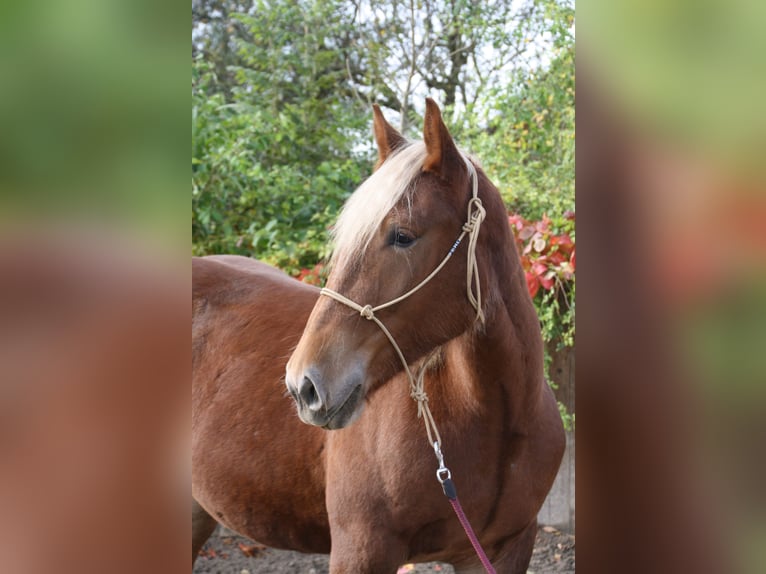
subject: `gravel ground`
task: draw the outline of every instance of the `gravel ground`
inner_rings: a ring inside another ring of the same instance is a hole
[[[195,565],[194,574],[328,574],[328,555],[311,555],[294,552],[270,549],[223,529],[218,529],[212,536],[200,553]],[[573,574],[575,570],[575,537],[564,533],[550,527],[541,527],[538,532],[528,574]],[[420,574],[438,572],[445,574],[454,574],[453,568],[448,565],[436,563],[406,565],[399,569],[399,574],[409,573]]]

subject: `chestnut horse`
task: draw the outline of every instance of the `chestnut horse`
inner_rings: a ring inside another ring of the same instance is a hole
[[[327,291],[305,285],[262,263],[235,256],[196,257],[193,262],[193,558],[217,522],[271,547],[330,554],[331,574],[393,574],[403,562],[450,562],[460,574],[484,570],[434,475],[438,462],[418,414],[428,417],[459,492],[465,512],[497,573],[525,573],[536,537],[536,517],[558,469],[564,447],[564,433],[554,397],[543,377],[543,350],[538,319],[529,296],[500,195],[479,167],[456,147],[434,102],[428,99],[423,142],[408,142],[374,108],[374,132],[380,155],[375,173],[350,197],[338,221]]]

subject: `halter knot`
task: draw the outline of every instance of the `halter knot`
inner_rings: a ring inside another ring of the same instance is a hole
[[[418,388],[412,388],[410,394],[411,398],[419,403],[428,402],[428,398],[427,394],[424,389]]]
[[[486,215],[486,211],[479,197],[474,197],[469,200],[468,206],[468,210],[469,218],[472,223],[483,221]]]
[[[485,319],[482,307],[481,292],[476,254],[479,233],[481,224],[485,218],[486,212],[481,200],[477,195],[476,188],[476,181],[474,178],[474,190],[473,197],[469,200],[467,208],[467,220],[463,227],[463,232],[468,234],[469,238],[467,269],[467,295],[470,302],[477,312],[476,319],[482,324]]]
[[[368,320],[372,320],[374,318],[374,314],[372,306],[368,304],[369,305],[366,305],[360,309],[360,315],[366,319]]]

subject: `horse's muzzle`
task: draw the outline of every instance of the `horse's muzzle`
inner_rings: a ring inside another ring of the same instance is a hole
[[[331,384],[315,369],[308,368],[301,374],[296,376],[288,367],[286,377],[286,387],[296,403],[299,417],[304,423],[322,427],[329,430],[339,429],[348,425],[355,420],[362,410],[363,396],[363,374],[355,371],[342,382],[335,381]]]

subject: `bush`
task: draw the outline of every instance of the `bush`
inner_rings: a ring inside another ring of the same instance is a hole
[[[202,61],[198,67],[198,80],[193,93],[192,138],[192,224],[193,253],[197,254],[230,253],[256,257],[293,272],[328,255],[327,230],[345,199],[362,178],[368,159],[343,148],[348,146],[343,126],[347,126],[346,111],[337,106],[321,110],[323,117],[307,117],[307,111],[296,105],[286,105],[274,114],[245,97],[237,96],[237,102],[226,103],[221,94],[208,95],[205,88],[216,79]]]

